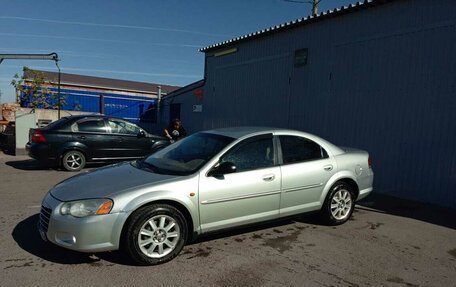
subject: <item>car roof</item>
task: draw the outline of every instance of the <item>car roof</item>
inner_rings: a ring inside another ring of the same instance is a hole
[[[293,131],[285,129],[277,128],[265,127],[243,126],[241,127],[235,127],[221,128],[205,131],[207,133],[211,133],[225,136],[238,139],[248,135],[261,134],[271,133],[275,133],[279,131],[285,132],[288,131],[293,132]]]
[[[67,117],[70,118],[76,118],[91,117],[105,117],[105,115],[95,114],[80,114],[78,115],[72,115]]]
[[[270,133],[278,135],[288,135],[303,136],[315,141],[331,152],[334,156],[335,155],[343,153],[343,150],[333,144],[322,138],[313,134],[308,133],[296,130],[286,129],[282,128],[260,127],[250,127],[236,127],[222,128],[205,131],[205,133],[209,133],[221,135],[237,139],[240,139],[244,137],[252,136]]]
[[[64,118],[73,119],[91,118],[107,118],[120,119],[125,120],[123,119],[118,117],[112,116],[103,115],[97,114],[83,114],[79,115],[75,115],[67,116]]]

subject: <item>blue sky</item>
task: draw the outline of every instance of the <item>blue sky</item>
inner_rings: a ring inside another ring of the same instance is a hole
[[[43,53],[58,52],[60,59],[61,72],[182,86],[202,78],[204,66],[204,55],[197,49],[225,40],[271,26],[306,16],[310,14],[311,5],[294,3],[281,0],[141,0],[122,1],[118,0],[80,0],[76,1],[62,0],[37,1],[33,0],[0,0],[0,53]],[[30,61],[5,60],[0,66],[0,80],[1,102],[14,102],[14,90],[9,84],[15,73],[21,74],[23,66],[42,70],[57,71],[53,62],[41,61]],[[356,2],[355,0],[321,0],[319,12]]]

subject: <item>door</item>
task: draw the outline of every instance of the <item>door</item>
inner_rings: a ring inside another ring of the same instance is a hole
[[[276,164],[275,149],[272,134],[247,139],[236,145],[221,157],[220,162],[232,162],[236,167],[236,172],[219,176],[209,176],[201,173],[199,194],[201,227],[203,232],[245,224],[256,222],[277,217],[279,213],[280,191],[281,176],[280,169]]]
[[[170,123],[175,119],[180,119],[181,111],[181,104],[179,103],[171,103],[169,109],[169,123]]]
[[[93,159],[109,157],[110,152],[109,152],[111,144],[108,137],[107,138],[108,133],[103,118],[84,118],[74,123],[71,127],[75,141],[79,142],[86,147],[86,157]]]
[[[112,157],[125,159],[132,158],[136,158],[144,156],[150,153],[153,144],[152,139],[145,136],[137,137],[141,130],[138,126],[129,122],[119,119],[111,118],[107,120],[107,121],[110,132],[111,141],[114,145],[111,151]]]
[[[280,216],[296,214],[308,211],[320,209],[321,205],[320,199],[325,185],[335,172],[336,169],[335,162],[320,145],[306,138],[298,136],[279,136],[281,152],[282,191],[280,209]]]

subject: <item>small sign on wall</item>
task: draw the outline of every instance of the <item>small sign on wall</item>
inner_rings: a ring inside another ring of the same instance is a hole
[[[203,106],[201,105],[193,105],[193,112],[202,112]]]
[[[308,60],[308,49],[306,48],[302,48],[304,49],[299,49],[295,51],[294,60],[294,67],[301,67],[306,65]]]

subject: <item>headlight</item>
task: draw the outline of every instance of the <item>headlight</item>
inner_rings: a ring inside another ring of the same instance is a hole
[[[63,215],[71,215],[75,217],[83,217],[93,215],[97,215],[108,214],[111,210],[113,206],[113,201],[109,199],[89,199],[87,200],[81,200],[68,202],[64,203],[60,209],[60,213]]]

